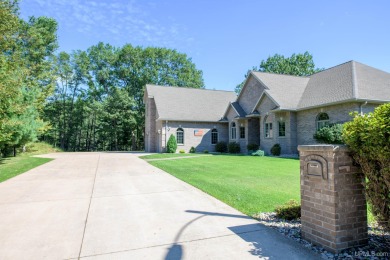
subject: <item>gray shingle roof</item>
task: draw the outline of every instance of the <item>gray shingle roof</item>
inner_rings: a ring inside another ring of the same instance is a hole
[[[245,112],[238,102],[232,102],[231,105],[237,113],[239,118],[240,116],[241,118],[246,116],[246,113]]]
[[[336,103],[356,100],[379,101],[385,102],[390,100],[390,73],[382,71],[355,61],[350,61],[317,73],[307,77],[301,77],[259,72],[251,72],[256,78],[266,86],[265,92],[276,102],[280,109],[293,110],[299,110]]]
[[[302,96],[297,108],[305,108],[324,105],[331,103],[335,103],[339,102],[353,99],[354,94],[353,87],[353,77],[352,62],[348,62],[343,64],[336,66],[318,73],[311,75],[307,86]]]
[[[263,83],[267,89],[265,91],[268,93],[281,109],[295,109],[298,105],[300,99],[310,78],[287,75],[276,74],[260,72],[251,72],[255,77]]]
[[[385,72],[363,64],[354,61],[355,65],[356,76],[355,89],[356,98],[360,99],[375,100],[382,100],[390,101],[390,73]]]
[[[221,120],[228,104],[236,99],[236,94],[232,91],[221,91],[190,88],[178,87],[171,87],[151,85],[146,85],[146,95],[154,97],[155,102],[159,117],[159,120],[193,121],[206,122],[216,122]]]

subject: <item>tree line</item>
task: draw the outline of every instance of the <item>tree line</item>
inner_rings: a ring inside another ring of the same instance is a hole
[[[57,80],[54,94],[50,96],[44,109],[43,118],[50,123],[50,128],[42,135],[42,139],[67,151],[85,151],[108,150],[120,151],[127,150],[139,150],[143,149],[145,110],[143,101],[144,89],[146,84],[166,85],[199,88],[204,86],[202,74],[186,55],[170,49],[153,47],[141,48],[127,44],[119,48],[114,47],[109,44],[99,43],[85,51],[61,52],[54,59]]]
[[[129,44],[119,47],[115,47],[109,44],[99,43],[85,50],[76,50],[69,53],[63,52],[58,53],[57,30],[57,23],[54,19],[46,17],[31,17],[27,22],[20,18],[18,0],[0,0],[0,152],[4,156],[31,141],[44,140],[67,151],[130,150],[143,149],[144,121],[144,106],[143,102],[144,86],[150,84],[167,85],[198,88],[204,88],[202,73],[186,55],[171,49],[154,47],[135,47]]]

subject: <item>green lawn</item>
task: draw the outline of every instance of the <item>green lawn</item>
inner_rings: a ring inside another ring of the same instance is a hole
[[[52,160],[53,159],[32,157],[30,156],[35,155],[49,153],[61,151],[59,149],[53,148],[48,144],[44,143],[30,143],[26,145],[27,151],[24,153],[19,152],[17,157],[0,158],[0,182],[2,182],[25,172],[29,170]]]
[[[183,157],[200,156],[209,156],[212,154],[196,153],[158,153],[160,154],[155,154],[140,156],[140,158],[148,160],[149,159],[161,159],[172,158]]]
[[[51,161],[53,159],[43,158],[39,158],[26,156],[22,156],[20,157],[12,157],[8,158],[0,159],[0,182],[2,182],[13,177],[25,172],[29,170],[47,162]]]
[[[274,211],[275,206],[282,204],[291,199],[300,200],[299,160],[267,157],[238,156],[222,155],[215,155],[213,156],[199,157],[180,160],[166,160],[150,161],[151,164],[202,190],[207,193],[248,215],[253,215],[260,212],[269,212]]]

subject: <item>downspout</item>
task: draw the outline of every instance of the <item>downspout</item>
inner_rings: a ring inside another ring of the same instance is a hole
[[[167,149],[167,136],[168,126],[168,122],[166,119],[165,124],[165,149]]]
[[[366,106],[367,105],[367,101],[364,102],[366,103],[361,104],[360,107],[360,115],[361,115],[365,114],[363,112],[363,106]]]

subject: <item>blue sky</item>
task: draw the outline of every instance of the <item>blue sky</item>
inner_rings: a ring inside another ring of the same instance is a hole
[[[355,60],[385,71],[390,72],[390,1],[386,0],[363,1],[359,0],[298,1],[226,0],[155,0],[98,0],[92,1],[84,0],[20,0],[21,16],[26,19],[30,16],[48,16],[57,20],[59,24],[58,38],[61,51],[84,50],[100,41],[119,46],[129,43],[133,45],[166,47],[176,49],[180,52],[186,53],[203,72],[206,88],[215,89],[233,90],[236,85],[242,81],[247,70],[257,65],[264,59],[277,53],[287,56],[308,51],[313,55],[317,67],[328,68],[350,60]]]

